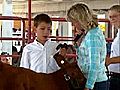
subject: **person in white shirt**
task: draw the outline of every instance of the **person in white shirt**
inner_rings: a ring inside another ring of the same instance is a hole
[[[21,59],[20,66],[21,67],[27,68],[32,70],[38,73],[52,73],[60,69],[60,68],[57,64],[53,57],[53,56],[56,52],[56,48],[58,44],[58,43],[50,41],[48,38],[49,38],[51,28],[52,24],[52,22],[49,16],[45,14],[41,14],[37,15],[34,19],[34,28],[37,35],[36,41],[35,39],[34,42],[29,44],[24,47]]]
[[[109,59],[106,61],[109,66],[108,67],[109,71],[111,72],[110,85],[110,90],[120,90],[120,84],[119,86],[120,82],[120,5],[115,5],[113,6],[109,9],[108,14],[111,24],[115,26],[116,29],[117,27],[118,31],[117,36],[115,38],[112,43],[111,50],[111,52],[110,59]]]

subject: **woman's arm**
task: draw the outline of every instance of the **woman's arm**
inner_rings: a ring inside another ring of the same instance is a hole
[[[100,41],[98,37],[94,37],[93,34],[88,41],[87,44],[89,55],[90,66],[89,69],[88,76],[86,84],[85,88],[86,87],[88,89],[93,89],[95,83],[97,78],[98,70],[99,72],[100,60],[100,51],[101,53],[100,49],[101,51],[101,46]]]

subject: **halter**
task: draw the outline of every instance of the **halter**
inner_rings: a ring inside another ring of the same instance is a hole
[[[63,56],[61,54],[57,53],[53,56],[57,63],[59,67],[62,67],[60,68],[64,71],[63,75],[65,80],[68,84],[70,88],[70,90],[83,90],[84,87],[86,82],[86,78],[85,80],[83,73],[82,75],[82,72],[78,71],[80,70],[75,61],[75,64],[74,62],[72,63],[67,62]],[[72,71],[73,69],[73,73]],[[72,72],[69,72],[70,71]]]

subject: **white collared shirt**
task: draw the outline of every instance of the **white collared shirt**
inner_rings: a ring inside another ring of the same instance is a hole
[[[60,69],[60,68],[57,64],[55,60],[52,56],[56,53],[56,48],[58,44],[58,43],[50,41],[51,40],[46,41],[45,45],[44,46],[40,43],[35,40],[34,42],[29,44],[24,47],[21,60],[20,65],[20,67],[28,68],[38,73],[51,73],[56,71]]]
[[[110,58],[120,56],[120,29],[118,29],[117,37],[116,37],[112,43],[111,49],[111,53]],[[108,67],[109,71],[111,72],[120,73],[120,63],[116,63],[118,64],[110,64]]]

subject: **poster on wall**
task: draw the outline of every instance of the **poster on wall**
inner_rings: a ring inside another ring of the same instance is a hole
[[[98,22],[99,26],[98,24],[99,28],[101,28],[101,29],[104,33],[106,29],[106,23],[104,22]],[[97,17],[99,19],[105,19],[105,14],[98,14]]]

